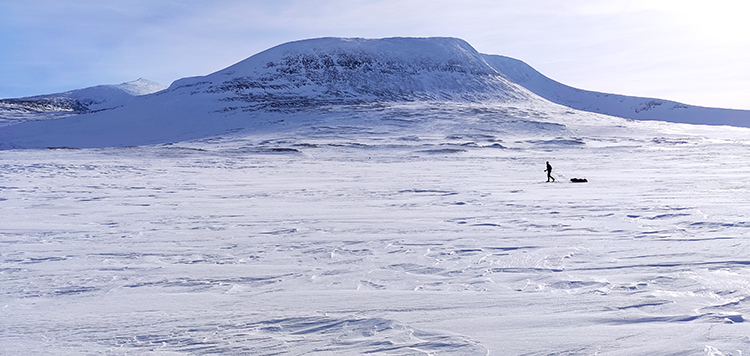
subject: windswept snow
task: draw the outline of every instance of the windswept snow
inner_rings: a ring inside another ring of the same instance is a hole
[[[166,145],[78,150],[12,150],[0,152],[0,291],[0,343],[7,354],[290,355],[369,354],[378,355],[665,355],[743,355],[750,352],[747,323],[750,313],[750,240],[748,167],[736,164],[750,155],[747,129],[630,121],[587,113],[546,112],[476,104],[450,105],[411,104],[343,107],[315,120],[288,124],[287,130],[243,135],[239,133]],[[551,161],[559,183],[545,183],[544,162]],[[573,176],[589,178],[585,185],[565,182]],[[559,125],[573,116],[580,125]]]
[[[20,123],[0,129],[0,353],[16,355],[362,355],[747,355],[750,351],[750,258],[750,169],[744,163],[750,155],[748,128],[639,121],[573,109],[536,96],[532,72],[517,63],[503,68],[459,39],[380,39],[321,39],[283,44],[209,76],[178,80],[166,90],[133,98],[123,107],[54,120]],[[550,161],[557,183],[545,183],[544,161]],[[573,177],[588,179],[588,183],[569,183]]]

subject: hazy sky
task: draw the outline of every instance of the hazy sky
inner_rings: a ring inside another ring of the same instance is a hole
[[[445,36],[463,38],[482,53],[504,55],[523,60],[550,78],[578,88],[612,93],[669,99],[695,105],[750,109],[750,1],[634,0],[464,0],[460,1],[422,0],[286,0],[260,1],[215,0],[0,0],[0,99],[56,92],[102,84],[115,84],[143,77],[167,85],[178,78],[207,74],[221,69],[268,48],[288,41],[327,36],[378,38],[399,36],[420,37]]]

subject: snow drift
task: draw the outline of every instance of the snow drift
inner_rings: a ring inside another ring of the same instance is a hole
[[[166,144],[79,150],[7,150],[0,153],[0,336],[1,354],[25,355],[464,355],[747,355],[750,351],[747,322],[750,317],[750,196],[749,167],[739,164],[750,155],[749,129],[631,120],[576,110],[544,100],[486,65],[459,40],[419,40],[351,41],[326,39],[284,45],[211,75],[178,81],[168,90],[135,98],[122,108],[59,119],[18,124],[0,129],[2,147],[110,146],[199,137],[205,138]],[[558,182],[545,183],[544,162],[550,160]],[[590,183],[572,184],[570,177],[587,177]],[[413,52],[385,51],[388,46]]]

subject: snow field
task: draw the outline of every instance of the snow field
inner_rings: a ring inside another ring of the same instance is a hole
[[[484,114],[475,108],[416,110],[395,106],[376,115],[346,111],[315,121],[298,121],[291,132],[228,136],[167,145],[108,149],[3,151],[0,156],[0,291],[0,341],[6,354],[109,355],[307,354],[446,355],[648,354],[737,355],[749,352],[748,298],[750,294],[747,167],[750,145],[741,129],[614,121],[615,127],[596,124],[610,119],[579,114],[579,124],[558,125],[532,112],[524,119],[490,121],[493,109]],[[545,184],[544,161],[551,161],[559,182]],[[568,183],[571,177],[588,177],[589,184]]]

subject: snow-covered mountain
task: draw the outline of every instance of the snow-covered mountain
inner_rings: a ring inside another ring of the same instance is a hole
[[[125,105],[134,97],[153,93],[166,89],[164,85],[141,78],[134,81],[113,85],[102,85],[59,93],[19,98],[6,99],[0,100],[0,124],[24,121],[49,119],[113,109]]]
[[[510,81],[487,64],[480,53],[463,40],[451,38],[420,38],[356,39],[324,38],[287,43],[267,50],[227,68],[206,76],[180,79],[174,82],[168,89],[152,95],[136,97],[122,108],[45,122],[31,122],[0,129],[0,148],[27,147],[87,147],[140,145],[193,139],[251,127],[255,129],[266,122],[269,113],[297,113],[313,111],[333,105],[350,105],[370,103],[423,101],[444,101],[510,103],[537,103],[546,102],[526,89]]]
[[[750,111],[700,108],[661,100],[637,98],[589,92],[568,87],[548,79],[522,62],[505,57],[480,54],[465,41],[453,38],[407,38],[361,39],[322,38],[286,43],[257,54],[227,68],[208,75],[177,80],[166,89],[151,95],[133,96],[134,88],[150,87],[149,92],[159,88],[141,84],[95,87],[51,97],[35,97],[34,106],[49,100],[52,109],[80,115],[61,119],[23,123],[0,129],[0,148],[129,146],[181,141],[218,135],[229,132],[281,129],[292,124],[300,125],[315,115],[324,115],[335,106],[360,105],[354,111],[378,110],[376,105],[417,102],[444,103],[469,103],[505,107],[492,109],[508,120],[516,119],[507,113],[520,108],[534,108],[539,120],[552,112],[567,111],[575,115],[556,119],[560,125],[569,125],[582,121],[571,108],[620,117],[706,124],[729,124],[739,126],[750,126]]]
[[[0,151],[0,355],[335,355],[748,355],[750,310],[750,192],[750,167],[742,164],[750,154],[750,128],[632,120],[573,109],[542,98],[514,82],[460,40],[435,39],[339,40],[323,39],[281,45],[212,75],[176,81],[168,90],[137,97],[115,109],[0,127],[0,148],[55,148]],[[556,182],[546,182],[545,161],[550,161]],[[106,147],[71,151],[62,147]],[[588,183],[573,183],[570,178],[586,178]]]
[[[355,39],[324,38],[287,43],[273,48],[205,77],[183,79],[174,83],[170,89],[194,85],[214,93],[227,93],[227,100],[245,107],[297,105],[307,106],[312,102],[338,102],[434,100],[488,101],[531,100],[532,96],[509,82],[486,63],[482,55],[463,40],[452,38],[419,38]]]
[[[522,61],[505,56],[495,55],[483,55],[484,59],[494,68],[515,83],[523,86],[538,95],[550,101],[579,110],[638,120],[654,120],[672,122],[696,124],[723,125],[750,127],[750,111],[701,107],[660,99],[637,97],[588,91],[571,87],[550,79]]]

